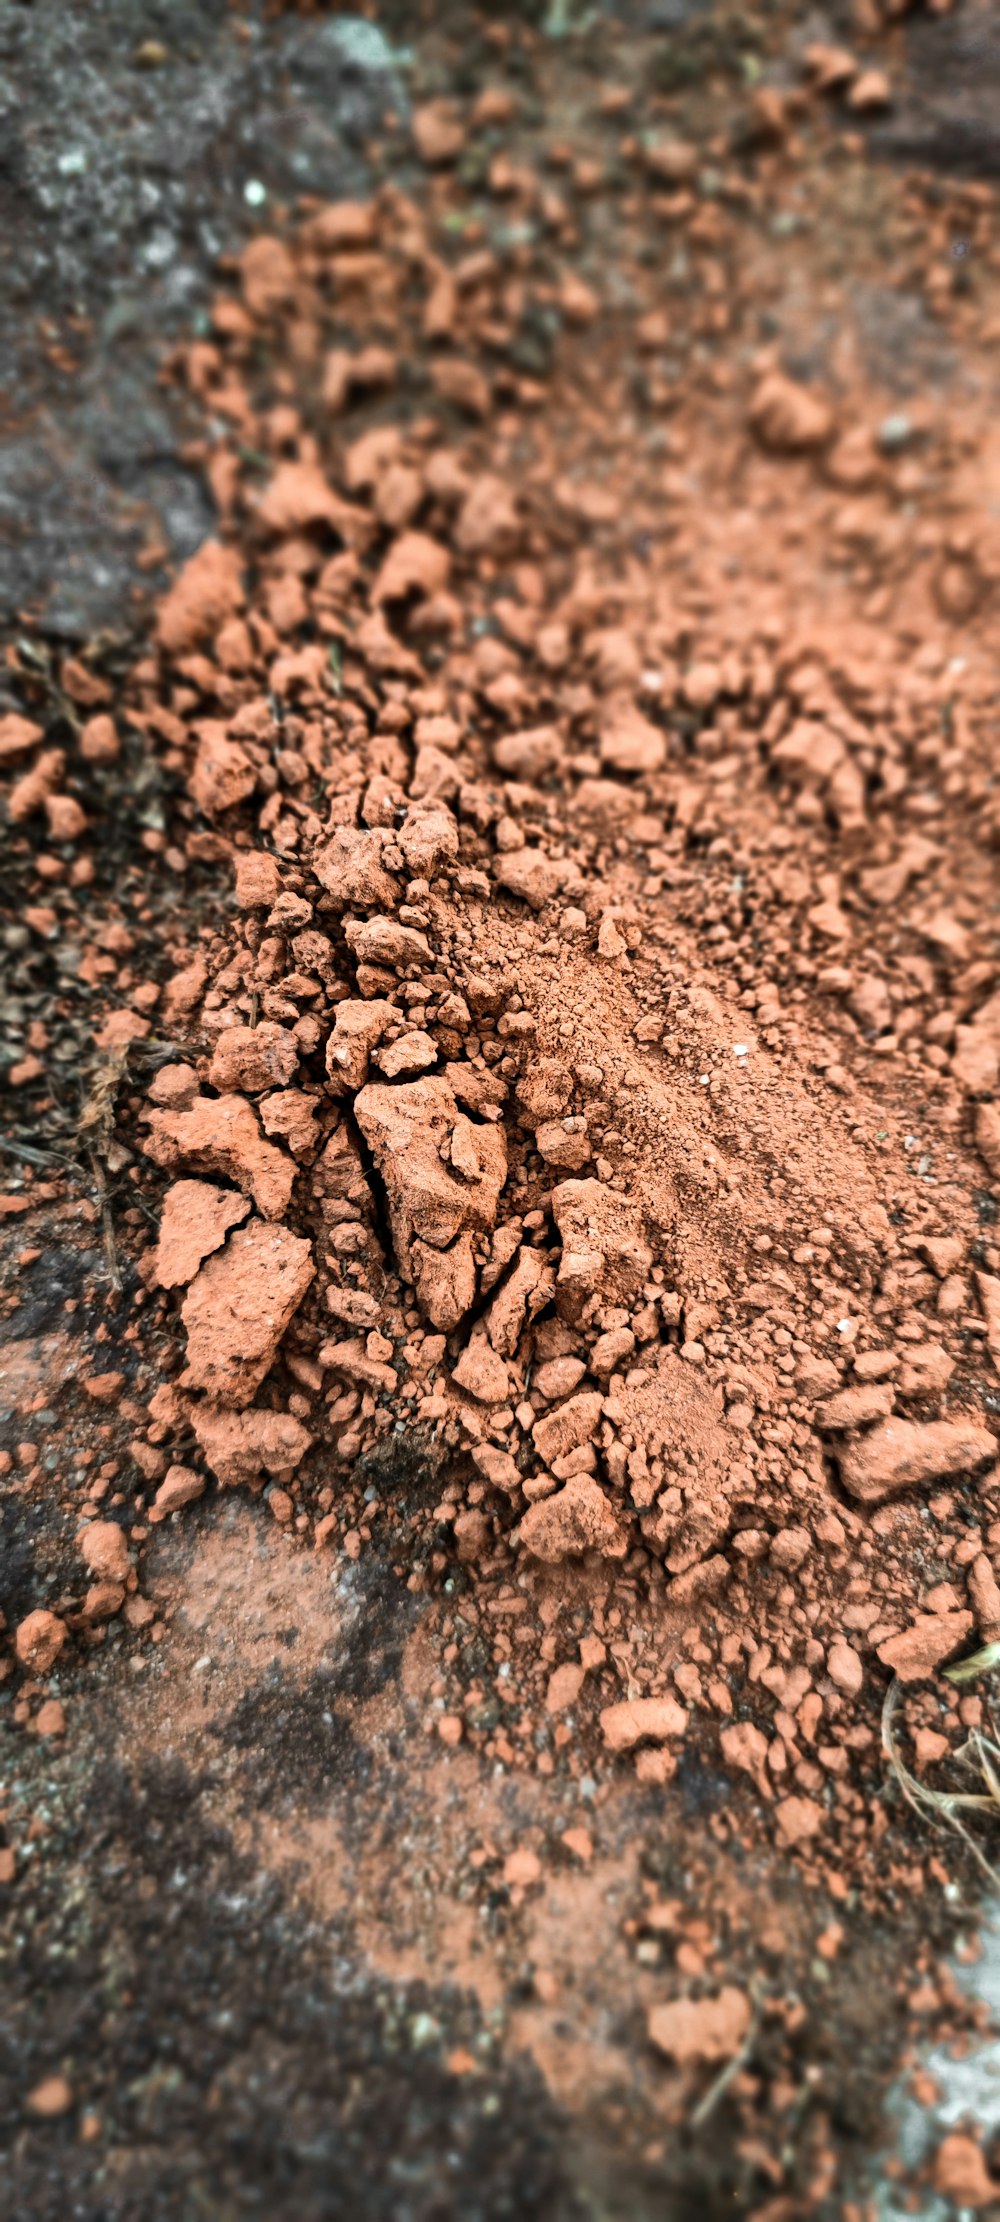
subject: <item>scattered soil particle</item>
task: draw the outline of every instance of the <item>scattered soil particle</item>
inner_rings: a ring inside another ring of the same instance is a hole
[[[182,146],[201,177],[208,132],[245,198],[220,250],[207,181],[194,277],[162,373],[163,409],[189,426],[205,518],[145,553],[156,602],[144,632],[67,634],[72,563],[42,625],[20,592],[0,700],[5,973],[0,1704],[18,1762],[3,1806],[8,2150],[21,2214],[340,2211],[406,2216],[575,2213],[574,2181],[610,2182],[608,2213],[857,2213],[883,2083],[919,2026],[964,2041],[973,2021],[940,1967],[973,1857],[908,1803],[879,1736],[887,1696],[908,1767],[937,1796],[957,1787],[991,1727],[988,1683],[956,1687],[940,1669],[1000,1626],[997,844],[996,195],[980,181],[878,173],[866,150],[909,113],[904,41],[870,7],[842,50],[802,42],[785,16],[545,29],[444,13],[405,65],[374,23],[211,18],[204,94]],[[155,95],[194,67],[175,21],[122,44],[109,78],[109,144],[153,130]],[[990,2155],[962,2131],[937,2157],[939,2191],[987,2203]],[[38,213],[39,146],[17,125],[12,188]],[[45,346],[88,339],[60,269]],[[125,219],[94,139],[85,71],[77,152]],[[180,238],[176,152],[163,170],[164,260]],[[337,138],[351,96],[371,180]],[[259,90],[253,131],[237,129],[243,58]],[[92,209],[80,225],[80,283],[92,284]]]

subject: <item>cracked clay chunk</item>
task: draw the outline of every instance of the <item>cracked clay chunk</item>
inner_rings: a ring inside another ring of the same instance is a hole
[[[364,922],[353,922],[345,925],[345,937],[359,963],[397,967],[421,963],[431,955],[430,946],[425,935],[414,929],[402,925],[394,918],[379,916]]]
[[[648,720],[634,703],[618,702],[609,707],[602,720],[600,730],[600,754],[602,764],[622,773],[648,774],[660,770],[666,760],[667,744],[665,733]]]
[[[593,1148],[586,1132],[578,1130],[567,1131],[561,1121],[542,1122],[536,1130],[536,1146],[545,1163],[561,1171],[573,1173],[582,1171],[593,1156]]]
[[[395,1007],[381,997],[366,1001],[352,999],[336,1005],[334,1026],[326,1045],[326,1069],[332,1092],[336,1094],[354,1093],[363,1086],[367,1078],[371,1054],[388,1026],[399,1017]]]
[[[373,1390],[395,1391],[398,1383],[395,1369],[381,1359],[368,1354],[366,1344],[359,1335],[325,1344],[320,1349],[320,1363],[346,1376],[349,1381],[358,1382]]]
[[[161,1288],[173,1288],[190,1282],[207,1256],[220,1248],[231,1228],[245,1219],[251,1207],[248,1197],[201,1181],[183,1179],[174,1183],[165,1195],[154,1269],[157,1282]]]
[[[413,1241],[412,1252],[415,1285],[419,1304],[434,1327],[447,1334],[462,1321],[474,1301],[476,1292],[476,1267],[471,1233],[464,1232],[445,1250],[436,1249],[419,1240]]]
[[[409,1280],[416,1278],[411,1247],[416,1239],[442,1251],[468,1229],[489,1230],[494,1224],[498,1199],[507,1175],[506,1139],[498,1127],[474,1125],[459,1109],[452,1089],[441,1075],[429,1075],[394,1086],[371,1083],[355,1098],[355,1114],[385,1184],[394,1245],[401,1270]]]
[[[158,609],[157,636],[160,645],[171,654],[187,653],[214,634],[243,605],[242,567],[237,552],[211,539],[205,541],[183,568]]]
[[[552,725],[543,725],[514,732],[494,741],[493,758],[498,768],[510,778],[531,782],[535,782],[559,762],[563,753],[563,743],[558,728]]]
[[[263,1093],[290,1080],[298,1065],[298,1048],[290,1032],[273,1021],[262,1020],[256,1027],[238,1025],[225,1029],[217,1039],[209,1070],[209,1083],[222,1093]]]
[[[554,1284],[551,1270],[542,1263],[536,1251],[521,1245],[516,1253],[513,1269],[494,1297],[486,1315],[487,1334],[493,1347],[501,1356],[514,1357],[525,1318],[533,1318],[551,1299]]]
[[[8,713],[0,718],[0,764],[8,765],[31,749],[35,743],[43,738],[45,728],[16,713]]]
[[[994,1103],[981,1103],[976,1110],[975,1138],[978,1149],[994,1179],[1000,1181],[1000,1109]]]
[[[289,460],[279,465],[260,497],[256,511],[257,523],[268,533],[280,537],[299,531],[309,531],[320,525],[329,525],[347,540],[358,523],[358,512],[335,494],[318,465]]]
[[[483,1335],[477,1335],[471,1340],[454,1369],[452,1377],[457,1385],[478,1401],[487,1404],[502,1404],[509,1393],[509,1378],[506,1366]]]
[[[454,161],[465,143],[465,128],[456,115],[452,103],[443,97],[425,103],[413,111],[411,120],[414,140],[421,159],[428,167],[444,166]]]
[[[158,1489],[147,1516],[153,1524],[158,1524],[174,1512],[199,1499],[205,1493],[206,1481],[204,1474],[180,1464],[172,1464]]]
[[[275,1479],[286,1480],[294,1473],[311,1446],[313,1438],[299,1421],[290,1414],[261,1409],[234,1411],[217,1404],[198,1403],[190,1414],[193,1430],[206,1463],[223,1486],[253,1485],[265,1472]]]
[[[115,1521],[98,1520],[89,1523],[80,1529],[77,1536],[77,1547],[88,1571],[98,1578],[121,1583],[126,1582],[131,1571],[131,1559],[123,1530]]]
[[[975,1623],[971,1612],[959,1610],[947,1613],[920,1615],[908,1628],[878,1646],[878,1657],[882,1664],[891,1669],[902,1683],[918,1682],[932,1675],[936,1668],[968,1641]]]
[[[573,1085],[572,1074],[564,1063],[550,1056],[540,1056],[533,1059],[527,1070],[516,1082],[515,1096],[521,1122],[533,1130],[557,1120],[565,1113],[571,1097]]]
[[[817,1422],[821,1428],[833,1431],[844,1431],[890,1415],[893,1409],[894,1393],[892,1387],[881,1382],[854,1384],[842,1390],[817,1408]]]
[[[974,1611],[980,1634],[984,1641],[994,1641],[1000,1633],[1000,1591],[990,1558],[982,1551],[968,1568],[967,1583],[970,1602]]]
[[[655,2047],[682,2067],[703,2063],[716,2064],[733,2058],[740,2049],[751,2023],[751,2003],[746,1993],[732,1985],[723,1987],[715,1998],[680,1999],[651,2008],[647,2018],[648,2035]]]
[[[516,1540],[535,1557],[552,1563],[590,1550],[609,1558],[621,1558],[626,1554],[627,1542],[611,1505],[596,1482],[585,1473],[571,1477],[557,1493],[530,1506],[516,1533]]]
[[[143,1145],[146,1154],[157,1164],[171,1171],[185,1167],[228,1176],[251,1198],[266,1219],[280,1219],[289,1205],[296,1168],[291,1158],[262,1138],[254,1112],[247,1100],[235,1094],[217,1098],[198,1098],[184,1113],[158,1112],[151,1115],[149,1136]]]
[[[375,1061],[386,1078],[390,1080],[412,1078],[432,1068],[438,1061],[437,1046],[431,1037],[420,1028],[408,1032],[383,1049],[374,1051]]]
[[[231,809],[253,792],[257,777],[255,767],[238,742],[229,739],[224,725],[216,720],[203,720],[198,730],[198,751],[189,779],[189,791],[199,809],[209,816]]]
[[[262,1123],[268,1136],[283,1141],[296,1158],[307,1156],[317,1145],[316,1121],[319,1109],[317,1099],[305,1091],[297,1088],[283,1088],[261,1098],[258,1107]]]
[[[570,1322],[578,1318],[589,1296],[599,1291],[607,1300],[631,1306],[651,1271],[652,1251],[638,1233],[636,1208],[626,1199],[596,1179],[562,1181],[552,1190],[552,1210],[563,1248],[557,1279],[558,1309]]]
[[[221,1404],[238,1407],[247,1405],[271,1366],[283,1336],[315,1273],[309,1243],[286,1228],[255,1221],[233,1233],[225,1249],[208,1260],[190,1287],[181,1312],[187,1332],[188,1367],[182,1378],[183,1387],[203,1389]]]
[[[459,834],[455,819],[446,807],[436,805],[428,807],[418,804],[408,811],[397,837],[409,870],[416,877],[425,877],[431,882],[441,869],[454,861],[459,853]]]
[[[763,445],[777,453],[791,453],[822,445],[832,434],[833,420],[828,406],[812,392],[775,370],[765,376],[755,391],[750,410],[750,424]]]
[[[51,1611],[44,1608],[38,1608],[27,1615],[17,1626],[15,1640],[16,1655],[20,1663],[35,1675],[46,1675],[55,1663],[67,1639],[68,1631],[65,1622]]]
[[[281,892],[281,880],[276,859],[267,852],[251,851],[238,854],[235,859],[235,892],[238,908],[249,910],[273,907]]]
[[[986,1325],[987,1346],[995,1363],[1000,1367],[1000,1278],[977,1270],[974,1277],[981,1308]]]
[[[849,1494],[864,1504],[877,1504],[905,1489],[980,1470],[996,1458],[997,1440],[987,1429],[965,1420],[943,1420],[922,1424],[891,1418],[875,1426],[869,1434],[839,1453],[840,1480]]]
[[[456,519],[453,536],[456,547],[465,555],[507,555],[518,538],[520,527],[515,494],[504,480],[489,472],[478,475],[469,488]]]
[[[613,1754],[629,1751],[644,1740],[659,1742],[684,1735],[688,1724],[688,1713],[675,1699],[650,1697],[619,1701],[603,1709],[598,1717],[604,1744]]]
[[[547,1465],[593,1439],[601,1421],[603,1398],[600,1392],[585,1391],[571,1398],[551,1413],[538,1420],[533,1429],[533,1442],[540,1458]]]
[[[569,867],[545,856],[541,850],[527,845],[498,855],[495,863],[494,874],[498,887],[518,897],[534,910],[540,911],[550,902],[565,884]]]
[[[763,1796],[770,1797],[772,1793],[766,1766],[769,1747],[767,1738],[757,1726],[749,1721],[724,1726],[720,1732],[720,1747],[727,1766],[749,1773]]]
[[[342,908],[358,906],[383,912],[393,909],[399,897],[398,887],[382,863],[385,835],[383,829],[363,829],[339,827],[328,844],[317,850],[312,860],[312,870],[333,904]]]
[[[798,1796],[793,1794],[779,1800],[775,1808],[775,1819],[778,1843],[787,1849],[808,1842],[828,1825],[828,1817],[823,1806],[809,1796]]]
[[[416,530],[402,533],[388,550],[373,586],[371,598],[373,605],[405,599],[412,594],[427,596],[438,594],[447,583],[450,567],[449,551],[425,533]]]

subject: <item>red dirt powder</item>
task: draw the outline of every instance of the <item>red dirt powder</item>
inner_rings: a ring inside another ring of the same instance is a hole
[[[195,684],[174,740],[218,855],[231,854],[242,921],[223,931],[177,1012],[198,1080],[182,1109],[149,1107],[143,1148],[173,1172],[233,1180],[276,1225],[184,1234],[204,1255],[185,1302],[184,1411],[219,1479],[268,1468],[206,1411],[251,1402],[285,1342],[296,1424],[326,1401],[325,1442],[342,1470],[399,1428],[415,1428],[458,1487],[447,1508],[457,1555],[477,1583],[545,1584],[545,1568],[588,1566],[642,1608],[648,1646],[623,1704],[600,1713],[606,1748],[628,1748],[608,1722],[645,1705],[682,1720],[675,1687],[734,1766],[778,1791],[778,1842],[844,1853],[864,1833],[875,1662],[923,1679],[997,1602],[980,1573],[973,1606],[921,1614],[913,1517],[936,1484],[958,1478],[988,1526],[997,1443],[963,1371],[971,1201],[957,1150],[968,1092],[986,1156],[1000,1033],[989,963],[976,954],[976,906],[924,806],[905,824],[941,716],[943,647],[908,660],[898,639],[834,608],[789,630],[748,546],[723,601],[714,591],[726,509],[686,540],[682,500],[671,546],[621,568],[622,541],[652,512],[627,439],[611,443],[602,493],[580,476],[595,427],[570,356],[556,364],[543,412],[493,400],[472,358],[491,311],[473,294],[447,327],[462,355],[431,365],[455,460],[389,399],[361,438],[348,422],[366,378],[343,385],[344,429],[276,458],[269,483],[244,499],[244,544],[199,556],[212,595],[254,620],[227,672],[179,632],[192,566],[171,592],[159,628],[160,662],[133,681],[133,699],[153,715],[178,657]],[[425,219],[386,190],[347,269],[336,214],[247,250],[243,301],[262,330],[340,255],[358,335],[380,317]],[[743,504],[826,501],[809,456],[834,436],[833,406],[772,366],[727,414]],[[898,1122],[915,1070],[948,1171],[914,1190]],[[957,804],[975,775],[977,679],[948,674],[968,698],[948,761]],[[446,168],[459,144],[449,112],[430,108],[416,135],[426,160]],[[259,1294],[249,1253],[266,1238],[303,1260],[285,1297],[265,1256]],[[733,1721],[736,1661],[776,1711]],[[357,1514],[332,1505],[322,1539],[357,1533]],[[293,645],[306,622],[326,628],[336,655]],[[652,173],[678,182],[681,150],[662,144]],[[286,617],[276,619],[278,582],[296,584]],[[278,1421],[277,1381],[254,1426]],[[226,1193],[181,1179],[171,1197]],[[990,1331],[991,1274],[976,1282]]]
[[[183,1346],[183,1368],[160,1380],[151,1326],[133,1446],[154,1529],[219,1485],[267,1492],[281,1547],[363,1559],[387,1529],[395,1460],[418,1455],[428,1480],[391,1544],[400,1582],[439,1605],[425,1722],[447,1764],[610,1784],[625,1769],[665,1802],[678,1769],[722,1770],[731,1791],[704,1826],[716,1845],[770,1846],[831,1896],[874,1903],[920,1860],[886,1839],[878,1714],[895,1674],[909,1759],[932,1772],[973,1719],[938,1670],[1000,1627],[1000,1263],[993,1194],[1000,1167],[1000,985],[994,917],[997,526],[976,475],[996,476],[996,436],[975,399],[961,434],[934,405],[895,448],[862,335],[848,325],[830,389],[792,377],[743,321],[763,281],[755,209],[779,208],[782,154],[761,155],[751,180],[719,149],[720,191],[700,191],[702,149],[665,135],[625,141],[611,181],[578,150],[572,221],[539,172],[494,151],[486,192],[539,220],[449,263],[447,211],[468,212],[459,167],[475,117],[435,99],[413,117],[426,191],[317,209],[243,251],[236,298],[219,295],[204,400],[229,521],[175,580],[113,709],[84,726],[84,760],[109,763],[128,725],[172,773],[171,871],[212,868],[211,922],[178,916],[167,966],[148,981],[100,934],[89,947],[96,1039],[117,1055],[118,1138],[155,1201],[155,1241],[139,1261],[156,1329]],[[95,832],[39,722],[0,719],[10,825],[48,827],[37,897]],[[755,2009],[714,1961],[707,1991],[652,2006],[649,2039],[679,2070],[736,2059]],[[90,1516],[77,1535],[95,1623],[135,1604],[148,1530]],[[35,1611],[11,1633],[18,1666],[44,1679],[69,1640],[64,1618]],[[956,2136],[938,2156],[938,2188],[975,2206],[989,2197],[978,2149]],[[497,351],[557,300],[568,332],[536,371]],[[988,346],[978,311],[958,296],[938,313],[975,363]],[[673,226],[700,282],[664,299],[662,227]],[[507,1856],[506,1883],[530,1892],[544,1873],[530,1845]],[[173,1054],[154,1075],[127,1054],[154,1026]],[[823,94],[849,81],[840,57],[806,57]],[[690,1937],[676,1963],[697,1987],[710,1961]],[[765,143],[784,144],[781,102],[756,114]],[[884,98],[872,71],[852,79],[859,112]],[[455,1567],[478,1664],[456,1639]],[[289,317],[316,340],[296,357],[283,338]],[[701,377],[708,338],[735,338]]]

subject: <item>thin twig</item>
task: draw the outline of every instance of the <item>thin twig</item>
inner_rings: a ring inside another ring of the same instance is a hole
[[[52,1150],[48,1150],[0,1137],[0,1151],[22,1159],[26,1162],[43,1168],[51,1163],[74,1170],[85,1177],[85,1169],[76,1158]]]
[[[997,1802],[992,1795],[940,1792],[928,1788],[909,1772],[899,1755],[893,1725],[900,1689],[899,1681],[894,1679],[886,1695],[882,1717],[882,1739],[883,1749],[902,1793],[914,1811],[931,1820],[932,1825],[948,1828],[965,1842],[979,1865],[994,1885],[1000,1884],[1000,1875],[987,1859],[959,1816],[959,1809],[998,1812]],[[991,1779],[984,1769],[985,1780]]]
[[[90,1138],[95,1148],[106,1147],[113,1131],[117,1096],[126,1076],[128,1050],[127,1046],[114,1052],[98,1065],[90,1092],[83,1104],[78,1123],[78,1135]]]
[[[750,2056],[760,2028],[762,1999],[759,1984],[752,1978],[749,1987],[753,2010],[746,2034],[738,2050],[720,2071],[692,2113],[690,2119],[690,2126],[694,2131],[702,2128],[733,2081]]]
[[[100,1212],[105,1256],[112,1285],[119,1292],[122,1287],[122,1277],[106,1178],[104,1169],[93,1150],[88,1155]]]

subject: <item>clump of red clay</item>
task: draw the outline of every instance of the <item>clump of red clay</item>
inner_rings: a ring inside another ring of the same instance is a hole
[[[299,1544],[357,1558],[389,1535],[401,1581],[440,1600],[427,1730],[504,1768],[667,1785],[681,1763],[728,1772],[733,1794],[705,1823],[718,1842],[770,1840],[838,1901],[947,1879],[941,1857],[891,1839],[878,1722],[892,1674],[904,1684],[909,1760],[930,1775],[983,1709],[939,1679],[939,1668],[1000,1628],[1000,1253],[993,1231],[1000,1152],[1000,980],[993,908],[996,525],[975,500],[975,404],[962,437],[929,406],[892,421],[855,334],[828,386],[797,381],[746,330],[763,252],[755,218],[779,209],[795,166],[782,113],[760,111],[756,154],[714,154],[722,184],[699,188],[704,149],[622,130],[617,185],[567,149],[551,152],[563,184],[504,151],[507,110],[468,123],[494,132],[487,186],[507,228],[477,223],[455,163],[465,132],[440,104],[418,119],[426,190],[307,210],[282,236],[252,241],[200,339],[175,363],[212,418],[205,459],[223,521],[160,606],[153,644],[82,734],[95,761],[130,722],[178,783],[171,868],[212,867],[216,915],[188,936],[180,906],[165,979],[124,996],[97,1035],[112,1053],[157,1034],[174,1048],[120,1132],[168,1181],[141,1274],[184,1342],[183,1371],[156,1387],[135,1446],[158,1523],[214,1481],[259,1492]],[[83,835],[42,728],[17,715],[0,726],[14,824],[44,811],[54,842]],[[676,2061],[730,2058],[750,2024],[742,1989],[656,2010],[649,2034]],[[131,1554],[105,1565],[96,1524],[80,1540],[109,1612],[136,1586]],[[33,1673],[61,1654],[63,1622],[36,1613],[15,1639]],[[647,244],[668,226],[700,279],[671,293]],[[973,356],[984,339],[974,311],[934,289],[940,315]],[[991,239],[995,199],[977,187],[955,203]],[[493,1675],[463,1668],[470,1628],[486,1643]],[[559,343],[524,369],[540,318]]]

